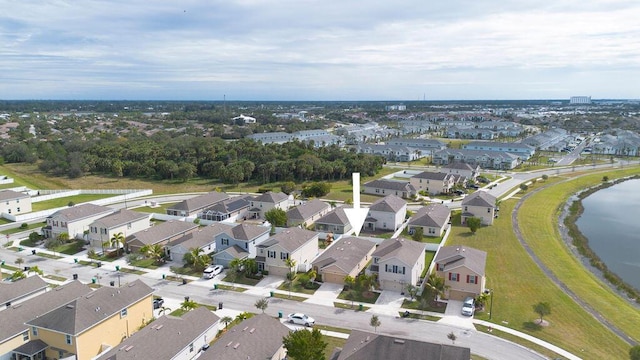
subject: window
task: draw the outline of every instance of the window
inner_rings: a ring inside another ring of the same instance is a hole
[[[72,336],[70,335],[66,335],[66,344],[71,345],[72,345]]]
[[[29,333],[30,332],[26,331],[22,333],[23,339],[23,341],[28,341],[29,339]]]
[[[280,255],[281,260],[284,260],[289,258],[289,253],[281,252]]]
[[[477,284],[478,282],[477,276],[473,275],[467,275],[467,283],[473,284]]]
[[[17,207],[17,212],[20,212],[20,207]]]
[[[491,208],[487,208],[487,213],[491,213]]]
[[[464,209],[465,212],[468,212],[468,206],[465,206]]]
[[[194,345],[192,342],[189,346],[189,351],[192,352],[194,351]]]
[[[12,212],[12,210],[10,209],[8,209],[8,214],[11,214]]]
[[[450,281],[454,281],[458,282],[459,280],[459,274],[455,273],[449,273],[449,279]]]
[[[36,336],[38,335],[38,331],[37,327],[32,327],[32,333],[35,337]]]
[[[373,260],[374,264],[378,264],[379,258],[378,257],[374,257]]]
[[[132,227],[131,223],[128,223],[127,225],[127,229],[131,229]]]
[[[120,317],[123,318],[127,316],[127,308],[123,308],[125,309],[122,309],[120,313]]]
[[[229,239],[224,239],[223,237],[222,241],[221,239],[222,245],[229,245]]]
[[[436,233],[435,228],[429,228],[428,231],[429,234],[434,234]]]
[[[267,251],[267,256],[270,258],[276,258],[276,252],[274,251]]]
[[[437,271],[444,271],[444,265],[443,265],[439,263],[437,263]]]

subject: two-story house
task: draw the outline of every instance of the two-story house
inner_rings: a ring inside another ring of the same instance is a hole
[[[256,260],[260,271],[266,270],[271,275],[285,276],[291,271],[300,271],[305,272],[310,269],[312,260],[317,256],[319,250],[318,241],[318,233],[298,228],[288,228],[273,236],[263,243],[257,246],[258,250],[258,254]],[[295,261],[296,265],[295,269],[291,269],[285,262],[288,258]]]
[[[366,231],[387,230],[397,230],[405,220],[407,208],[407,202],[399,197],[394,195],[389,195],[376,201],[369,207],[369,211],[364,226]]]
[[[231,261],[235,259],[255,258],[257,253],[256,247],[265,241],[269,238],[270,227],[243,223],[234,226],[230,229],[222,233],[215,236],[216,248],[216,252],[213,256],[214,263],[228,267]]]
[[[32,211],[31,201],[31,197],[27,194],[10,190],[2,190],[0,193],[0,218],[3,213],[13,215],[17,215],[27,213]]]
[[[89,224],[89,229],[88,238],[90,247],[97,249],[103,249],[105,242],[109,241],[115,234],[121,233],[125,237],[136,232],[144,230],[150,227],[150,220],[151,214],[138,212],[125,209],[120,209],[108,215],[95,220]]]
[[[241,196],[233,197],[213,205],[198,213],[198,218],[202,220],[211,221],[223,221],[232,222],[238,219],[246,218],[251,202],[254,198],[252,195],[242,195]]]
[[[317,220],[326,214],[331,210],[331,205],[318,199],[313,199],[290,209],[286,212],[287,218],[287,227],[299,226],[299,225],[305,228],[311,226]]]
[[[480,172],[480,168],[478,165],[474,165],[464,162],[456,161],[444,165],[440,168],[440,172],[455,175],[461,176],[467,179],[472,180],[476,179]]]
[[[266,212],[272,209],[277,208],[282,210],[287,211],[290,205],[291,201],[290,196],[282,192],[276,193],[269,191],[258,196],[252,200],[250,205],[249,214],[251,218],[258,218],[263,219]]]
[[[451,213],[450,209],[446,205],[435,203],[433,203],[426,206],[422,207],[412,216],[407,225],[408,231],[411,235],[414,233],[416,228],[421,227],[425,236],[436,237],[442,236],[450,221]]]
[[[194,197],[182,201],[166,209],[167,216],[168,215],[188,217],[196,214],[201,211],[218,203],[228,199],[229,197],[226,193],[214,192],[216,191]]]
[[[139,252],[141,248],[147,245],[159,245],[165,247],[169,247],[172,245],[169,243],[180,238],[186,234],[196,231],[200,226],[191,222],[179,221],[166,221],[153,226],[149,228],[132,234],[126,237],[126,248],[130,251],[135,252]],[[170,251],[167,251],[166,255],[170,256]]]
[[[486,279],[485,274],[485,270],[487,253],[483,251],[459,245],[443,247],[439,250],[434,260],[436,264],[436,275],[445,279],[445,292],[444,296],[449,299],[462,300],[468,296],[475,297],[484,292]]]
[[[455,184],[455,177],[450,174],[442,172],[435,172],[425,171],[411,177],[410,182],[416,189],[418,192],[423,191],[430,195],[445,194],[451,192]]]
[[[112,208],[87,203],[56,211],[45,220],[47,224],[43,229],[43,235],[48,238],[55,238],[64,233],[68,234],[69,238],[82,238],[85,231],[89,231],[89,225],[96,220],[114,212]]]
[[[199,249],[203,255],[212,255],[216,250],[216,237],[231,231],[234,225],[222,223],[213,223],[211,225],[199,228],[195,231],[189,233],[173,241],[170,250],[172,260],[176,262],[182,263],[185,255],[191,251],[191,249]]]
[[[319,219],[315,221],[315,230],[321,232],[337,234],[342,234],[349,233],[352,229],[350,222],[344,210],[344,207],[338,207],[328,213]]]
[[[476,217],[481,219],[483,225],[492,225],[497,212],[496,197],[485,191],[480,190],[469,195],[464,198],[461,203],[462,210],[461,221],[462,224],[466,224],[466,220],[471,217]]]
[[[372,254],[376,247],[375,243],[363,238],[350,236],[341,238],[332,244],[327,248],[312,262],[312,266],[322,281],[342,285],[346,276],[350,276],[354,278],[363,270],[371,259]]]
[[[389,195],[395,195],[402,198],[410,198],[416,195],[417,191],[415,187],[408,182],[404,181],[390,180],[382,179],[378,179],[365,183],[363,186],[363,192],[369,194],[384,196]]]
[[[0,281],[0,311],[7,308],[46,292],[49,286],[40,276],[34,275],[15,281]]]
[[[44,314],[33,318],[25,323],[30,329],[31,341],[37,342],[43,349],[38,352],[48,358],[67,359],[91,359],[106,350],[120,344],[123,340],[131,335],[153,318],[152,289],[139,279],[120,287],[103,287],[83,296],[77,298]]]
[[[372,263],[369,268],[369,272],[373,274],[377,274],[379,284],[381,289],[402,292],[406,290],[407,285],[418,285],[421,275],[425,268],[425,254],[426,244],[402,238],[393,238],[384,240],[372,254]]]

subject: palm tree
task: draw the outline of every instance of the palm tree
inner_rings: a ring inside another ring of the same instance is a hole
[[[344,278],[344,285],[347,290],[351,290],[354,287],[355,283],[355,279],[352,277],[348,275]]]
[[[224,316],[221,320],[225,325],[225,331],[227,328],[229,323],[233,322],[233,318],[229,316]]]
[[[229,268],[230,270],[228,276],[231,276],[232,284],[233,282],[233,286],[235,289],[235,283],[237,280],[238,275],[243,265],[245,259],[235,258],[229,263]]]
[[[156,244],[152,245],[144,245],[144,246],[140,248],[140,253],[144,255],[145,257],[154,259],[156,263],[160,262],[164,256],[164,249],[162,245]]]
[[[204,269],[208,266],[210,262],[210,258],[206,255],[202,254],[204,250],[200,248],[191,248],[188,253],[185,254],[183,259],[187,264],[192,266],[196,270],[200,271]]]
[[[448,287],[448,286],[445,285],[445,281],[443,277],[439,277],[435,274],[431,274],[428,280],[426,285],[430,290],[430,292],[434,295],[433,300],[436,300],[438,296],[442,296],[445,292]]]
[[[116,248],[116,256],[120,256],[120,250],[121,246],[124,247],[125,243],[125,237],[122,232],[117,232],[119,233],[114,234],[110,240],[112,246]]]
[[[43,275],[43,271],[37,266],[33,266],[32,268],[31,266],[27,272],[28,273],[35,273],[39,275]]]
[[[159,315],[164,315],[168,312],[171,312],[171,309],[168,307],[164,307],[164,306],[159,309]]]
[[[294,259],[288,258],[284,260],[285,266],[286,264],[289,268],[289,277],[292,282],[293,279],[294,269],[296,265],[296,261]]]
[[[189,311],[194,309],[198,307],[198,305],[195,301],[186,299],[179,305],[181,305],[181,309],[182,309],[185,311]]]

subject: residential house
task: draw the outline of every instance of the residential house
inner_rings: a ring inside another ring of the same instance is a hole
[[[25,323],[37,316],[43,315],[58,307],[63,305],[81,296],[91,293],[92,289],[88,286],[78,281],[72,281],[15,305],[11,304],[4,310],[0,312],[0,360],[11,360],[15,359],[14,352],[23,356],[32,356],[42,351],[47,345],[38,340],[34,340],[31,330]],[[38,359],[36,356],[32,359]]]
[[[443,150],[437,151],[433,154],[432,162],[437,165],[445,165],[454,162],[465,162],[483,168],[503,170],[509,170],[514,168],[520,164],[523,160],[518,155],[506,152],[477,150],[459,149],[447,149]]]
[[[378,179],[380,180],[375,180],[365,183],[363,187],[363,192],[369,194],[385,196],[388,195],[394,195],[398,196],[402,198],[410,198],[416,195],[417,191],[416,191],[415,187],[408,182],[404,181],[389,180],[383,179]]]
[[[250,195],[240,195],[242,196],[233,197],[218,203],[198,213],[198,218],[207,221],[223,221],[232,222],[242,218],[246,218],[251,202],[254,197]]]
[[[263,271],[267,271],[271,275],[285,276],[291,271],[296,271],[307,272],[311,267],[311,262],[317,255],[319,251],[318,240],[318,233],[300,228],[287,228],[271,237],[266,241],[257,246],[258,254],[255,258],[258,264],[258,270]],[[284,263],[287,259],[291,259],[295,261],[296,265],[295,269],[292,269]]]
[[[34,275],[15,281],[10,282],[0,281],[0,311],[11,306],[32,298],[47,291],[49,285],[39,275]]]
[[[83,237],[85,231],[89,231],[89,225],[96,220],[114,212],[112,208],[87,203],[56,211],[45,220],[47,224],[43,229],[43,235],[48,238],[55,238],[64,233],[68,234],[70,239]]]
[[[342,348],[337,348],[329,358],[331,360],[377,360],[400,359],[441,360],[467,360],[471,358],[470,348],[462,347],[439,343],[434,343],[385,335],[357,330],[352,330],[347,341]]]
[[[272,143],[281,144],[292,141],[294,137],[292,134],[283,132],[269,132],[265,133],[253,133],[245,137],[265,144],[270,144]]]
[[[473,165],[468,163],[456,161],[457,162],[451,162],[442,166],[439,170],[444,173],[460,176],[470,180],[475,180],[480,172],[480,168],[477,164]]]
[[[444,135],[448,138],[474,139],[491,140],[496,137],[496,132],[486,129],[481,129],[473,127],[468,127],[452,126],[447,128]]]
[[[176,262],[182,263],[185,255],[191,251],[191,249],[199,249],[203,255],[212,255],[216,250],[216,237],[230,231],[234,226],[234,225],[222,223],[214,223],[208,226],[200,227],[196,230],[188,233],[179,238],[174,240],[171,245],[170,250],[172,260]]]
[[[515,154],[519,156],[524,160],[527,160],[535,154],[535,148],[529,145],[521,143],[505,142],[477,141],[472,141],[462,146],[463,149],[475,150],[492,151],[501,151]]]
[[[413,161],[424,157],[428,155],[427,151],[423,151],[422,149],[400,146],[384,144],[359,144],[354,147],[358,153],[362,153],[374,155],[379,155],[384,157],[390,161],[399,161],[404,162]]]
[[[481,218],[483,225],[492,225],[495,217],[497,217],[496,197],[485,191],[480,190],[469,195],[464,198],[461,203],[462,210],[461,223],[466,225],[466,219],[473,217]]]
[[[283,345],[283,338],[289,335],[290,329],[283,324],[278,320],[267,314],[258,314],[241,322],[228,330],[206,351],[199,357],[199,360],[216,360],[220,359],[229,360],[267,359],[272,360],[281,360],[286,359],[286,350]]]
[[[485,270],[487,253],[483,251],[459,245],[443,247],[439,250],[434,260],[436,264],[436,275],[445,279],[445,298],[456,300],[462,300],[468,296],[475,297],[484,292],[486,279],[485,274]]]
[[[200,307],[187,312],[180,317],[168,315],[161,317],[124,340],[120,345],[99,356],[96,360],[128,360],[153,359],[190,360],[202,355],[203,346],[210,343],[217,336],[220,318],[211,311],[205,307]]]
[[[315,221],[331,211],[331,205],[318,199],[313,199],[290,209],[286,212],[287,218],[287,226],[291,227],[300,225],[305,228],[311,226]]]
[[[4,213],[12,215],[18,215],[31,212],[32,210],[31,201],[31,197],[27,194],[10,190],[2,190],[0,193],[0,215]]]
[[[171,242],[180,238],[186,234],[197,230],[199,225],[194,223],[174,220],[161,223],[144,230],[132,234],[126,237],[126,248],[132,252],[139,252],[142,247],[146,245],[160,245],[164,247],[172,245]],[[170,256],[170,252],[166,254]]]
[[[266,212],[272,209],[277,208],[287,211],[290,205],[290,196],[281,192],[275,193],[269,191],[258,196],[251,201],[249,212],[250,217],[255,219],[259,218],[263,219]]]
[[[328,213],[319,219],[315,221],[315,230],[321,232],[331,233],[338,234],[343,234],[348,233],[353,229],[347,217],[343,207],[338,207]]]
[[[425,236],[436,237],[441,237],[444,233],[450,221],[451,213],[450,209],[445,205],[436,203],[432,203],[419,209],[410,219],[407,225],[408,230],[410,234],[414,233],[416,228],[421,227]]]
[[[333,283],[342,285],[346,276],[356,277],[360,272],[366,268],[367,263],[371,260],[371,256],[376,247],[374,242],[358,237],[343,237],[332,244],[312,262],[312,266],[323,282]]]
[[[197,214],[205,209],[230,198],[226,193],[217,192],[215,191],[209,193],[197,196],[180,202],[166,209],[167,216],[168,215],[187,217]]]
[[[42,354],[48,358],[58,358],[91,359],[104,351],[119,345],[121,341],[136,332],[140,327],[153,318],[153,310],[152,299],[153,289],[140,280],[136,280],[121,287],[102,287],[86,295],[79,297],[44,314],[35,317],[25,323],[30,329],[31,340],[39,345],[38,352],[31,355],[37,358],[38,354]]]
[[[116,234],[121,233],[125,238],[129,234],[144,230],[150,227],[150,220],[151,214],[138,212],[126,209],[120,209],[110,214],[95,220],[89,224],[88,242],[91,247],[95,249],[104,249],[104,244],[110,240]],[[111,248],[111,245],[106,246]]]
[[[420,277],[426,267],[425,260],[425,254],[426,244],[402,238],[387,239],[380,243],[372,255],[372,263],[369,268],[369,272],[377,275],[379,284],[381,289],[400,292],[404,292],[408,284],[416,286],[419,284]]]
[[[439,140],[432,139],[412,138],[394,138],[388,140],[386,144],[398,146],[402,146],[419,149],[423,156],[431,155],[434,150],[441,150],[446,148],[447,146],[445,143]]]
[[[424,171],[415,175],[410,178],[410,184],[419,192],[424,191],[430,195],[445,194],[451,192],[455,184],[455,177],[451,174],[440,172]]]
[[[369,211],[364,226],[366,231],[387,230],[397,230],[405,220],[407,208],[407,202],[395,195],[389,195],[376,201],[369,207]]]
[[[243,223],[234,226],[230,229],[222,233],[215,236],[216,246],[216,252],[213,256],[214,263],[228,267],[231,261],[235,259],[255,258],[257,253],[256,247],[267,240],[269,237],[270,227]]]

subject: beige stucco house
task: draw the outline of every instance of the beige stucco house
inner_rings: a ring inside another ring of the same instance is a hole
[[[318,199],[313,199],[297,206],[290,208],[287,212],[287,227],[300,226],[306,228],[314,224],[314,222],[326,214],[331,211],[331,205]]]
[[[462,210],[461,223],[466,225],[466,219],[472,217],[476,217],[481,219],[483,225],[492,225],[497,212],[496,197],[483,190],[479,190],[472,194],[467,196],[463,199],[461,204]]]
[[[463,300],[466,296],[476,297],[484,291],[486,282],[485,271],[487,253],[483,251],[459,245],[453,246],[442,247],[438,252],[434,260],[436,264],[436,272],[437,276],[444,278],[446,287],[445,298],[457,300]]]
[[[449,173],[424,171],[411,177],[410,180],[410,184],[413,185],[418,192],[422,191],[426,192],[430,195],[445,194],[451,192],[451,191],[455,184],[455,177]]]
[[[31,198],[28,194],[23,193],[10,190],[2,190],[0,193],[0,216],[4,213],[12,215],[18,215],[30,212],[32,211]]]
[[[96,250],[104,248],[103,244],[108,241],[116,234],[121,233],[125,238],[129,235],[146,229],[150,227],[150,220],[151,214],[138,212],[126,209],[120,209],[111,214],[105,216],[95,220],[89,224],[89,229],[88,238],[90,246]]]
[[[290,196],[286,194],[281,192],[275,193],[271,191],[264,193],[251,200],[250,207],[248,212],[251,218],[264,218],[264,214],[268,211],[272,209],[277,208],[282,210],[287,211],[291,203]]]
[[[451,216],[451,212],[449,208],[442,204],[434,203],[420,208],[410,219],[407,225],[408,233],[413,234],[416,228],[421,227],[423,230],[423,236],[438,237],[442,236],[448,226]]]
[[[298,228],[287,228],[268,239],[268,240],[257,246],[257,254],[256,259],[259,270],[266,270],[271,275],[285,276],[292,270],[285,263],[285,259],[294,259],[296,264],[295,271],[306,272],[311,268],[311,262],[317,255],[319,251],[318,240],[318,233]]]
[[[55,238],[63,233],[68,234],[70,239],[75,238],[82,238],[85,231],[89,231],[89,225],[96,220],[116,211],[112,208],[86,203],[57,211],[45,219],[47,224],[43,229],[44,236],[48,238]]]
[[[384,240],[372,254],[372,262],[369,268],[369,273],[377,274],[380,288],[384,290],[390,290],[400,292],[404,292],[408,285],[418,285],[420,277],[425,268],[425,254],[426,244],[402,238],[393,238]]]
[[[322,281],[331,283],[344,284],[344,280],[346,276],[350,276],[354,278],[363,270],[371,259],[371,256],[377,245],[373,242],[359,237],[344,237],[333,243],[320,255],[312,262],[313,268],[319,276]]]

